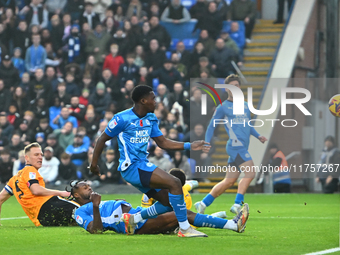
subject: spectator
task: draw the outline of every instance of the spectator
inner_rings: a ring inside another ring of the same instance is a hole
[[[35,78],[36,79],[32,80],[30,88],[28,94],[28,101],[29,99],[31,104],[34,104],[36,99],[41,98],[45,98],[47,104],[49,105],[51,102],[52,97],[53,93],[52,90],[51,85],[44,77],[44,73],[43,69],[39,68],[35,70]]]
[[[221,38],[225,41],[225,45],[226,47],[231,49],[238,54],[240,54],[240,48],[239,47],[234,40],[227,31],[223,30],[222,32],[221,30],[220,38]],[[244,41],[244,37],[242,34],[243,40]],[[244,48],[244,43],[243,41],[243,46]],[[242,47],[241,51],[242,50],[244,49]],[[236,22],[238,26],[238,24],[236,21],[235,24]]]
[[[81,44],[80,33],[80,28],[78,24],[74,24],[71,28],[71,34],[68,38],[67,40],[68,50],[68,63],[76,63],[81,64],[83,59],[84,59],[83,54],[83,48]]]
[[[171,162],[168,157],[167,158],[164,154],[164,150],[157,146],[155,149],[154,154],[156,156],[150,157],[149,158],[149,162],[154,164],[158,166],[161,169],[167,172],[171,169]]]
[[[183,155],[181,151],[176,151],[174,152],[174,156],[172,159],[171,166],[170,164],[170,169],[176,168],[180,169],[185,172],[186,178],[187,180],[191,179],[192,174],[191,171],[190,164],[189,164],[187,156]]]
[[[2,61],[0,65],[0,77],[3,81],[5,85],[5,88],[9,89],[12,93],[14,89],[14,88],[19,85],[20,81],[19,73],[17,69],[14,66],[9,55],[4,55],[2,59]]]
[[[133,102],[131,98],[132,90],[133,90],[135,86],[132,80],[127,80],[124,86],[124,88],[122,88],[123,97],[122,104],[122,109],[127,109],[133,106]]]
[[[149,50],[149,46],[151,38],[150,29],[150,24],[147,20],[145,23],[144,21],[142,28],[142,32],[138,37],[138,44],[143,46],[144,51],[148,51]]]
[[[147,20],[148,20],[153,16],[157,16],[159,19],[162,13],[160,9],[159,4],[155,1],[154,1],[150,3],[148,7],[147,13],[147,17],[144,18]]]
[[[135,53],[136,59],[135,57],[134,64],[137,65],[140,69],[140,67],[144,66],[144,50],[142,46],[141,45],[137,45],[135,49]]]
[[[55,182],[58,175],[58,170],[60,162],[54,155],[53,157],[53,148],[48,146],[44,150],[44,154],[41,169],[40,167],[39,172],[44,179],[45,183],[53,183]]]
[[[63,31],[64,29],[62,40],[65,40],[71,33],[71,16],[67,13],[62,16],[63,27]]]
[[[59,129],[62,129],[65,125],[67,122],[71,122],[73,127],[74,132],[75,132],[77,127],[78,127],[78,123],[76,118],[75,117],[70,115],[70,111],[69,111],[68,107],[64,106],[61,110],[60,114],[58,115],[54,118],[53,123],[57,125]]]
[[[92,79],[91,75],[89,73],[85,73],[83,76],[82,80],[81,85],[80,84],[81,89],[86,89],[90,91],[92,93],[95,89],[95,84],[93,80]]]
[[[53,49],[53,50],[59,54],[63,53],[62,52],[62,41],[64,34],[64,27],[62,23],[61,25],[60,17],[57,15],[53,15],[51,19],[51,38]]]
[[[20,56],[22,56],[22,52],[21,48],[17,47],[18,48],[14,48],[14,55],[11,59],[12,62],[14,66],[18,71],[19,73],[19,77],[21,78],[23,74],[24,74],[26,70],[25,66],[25,62],[23,58]],[[20,84],[20,79],[18,79],[19,81]]]
[[[27,94],[29,90],[30,86],[30,77],[28,73],[26,72],[25,72],[22,77],[21,80],[20,85],[19,83],[19,87],[21,87],[23,91],[23,93]]]
[[[134,64],[135,57],[134,54],[128,54],[126,58],[126,62],[120,66],[118,76],[119,82],[121,86],[123,86],[127,80],[131,80],[135,83],[133,84],[138,84],[139,80],[139,67]]]
[[[51,35],[49,29],[45,28],[40,31],[41,37],[41,45],[45,46],[45,48],[47,43],[51,43]]]
[[[64,151],[64,150],[58,143],[58,138],[56,134],[52,133],[47,136],[47,141],[46,139],[47,146],[49,146],[53,148],[54,154],[58,159],[62,156],[61,155]]]
[[[72,122],[66,122],[64,126],[60,129],[58,129],[54,130],[54,134],[56,134],[58,138],[58,144],[65,150],[68,146],[72,144],[74,137],[73,129],[73,125]]]
[[[239,51],[243,51],[243,50],[245,46],[245,40],[244,33],[243,35],[239,29],[239,23],[237,22],[232,22],[231,25],[229,33],[230,34],[230,38],[235,42],[238,47]],[[239,52],[237,51],[233,50],[237,53]],[[225,40],[224,37],[223,40]],[[228,48],[227,44],[226,45]]]
[[[102,116],[104,112],[108,107],[110,103],[111,99],[110,95],[106,93],[105,94],[106,89],[104,84],[103,82],[99,82],[98,84],[97,82],[96,91],[92,94],[90,95],[89,100],[89,104],[93,105],[95,112],[100,116]]]
[[[187,67],[189,67],[190,64],[191,54],[189,51],[185,50],[185,46],[183,42],[181,41],[179,41],[176,46],[176,50],[172,52],[175,53],[177,53],[181,63],[185,65]]]
[[[335,166],[340,163],[340,153],[339,149],[335,145],[335,140],[333,136],[326,136],[324,143],[325,146],[321,154],[321,157],[318,163],[322,164],[323,170],[317,173],[316,182],[320,182],[322,186],[322,191],[327,194],[330,194],[338,191],[339,175],[339,171],[334,171]],[[327,168],[323,167],[326,166]]]
[[[159,45],[157,40],[156,39],[152,39],[150,42],[150,49],[146,54],[145,61],[145,65],[149,70],[149,72],[151,72],[161,67],[166,59],[165,52],[159,48]]]
[[[169,101],[167,89],[166,85],[162,84],[159,84],[157,87],[157,95],[155,99],[156,101],[156,103],[158,103],[162,102],[165,108],[169,109]]]
[[[85,119],[85,120],[82,124],[83,127],[85,127],[87,135],[92,138],[96,133],[99,127],[99,122],[96,118],[94,109],[90,107],[89,106],[86,112]]]
[[[210,39],[208,30],[202,30],[200,33],[200,38],[199,36],[198,42],[201,42],[203,45],[207,55],[210,55],[211,53],[215,47],[215,42],[211,37]]]
[[[88,23],[90,29],[94,29],[96,24],[98,24],[100,21],[99,15],[94,12],[93,9],[93,3],[91,2],[86,2],[85,5],[85,10],[80,18],[80,24],[82,27],[84,23]]]
[[[196,42],[194,50],[192,54],[191,53],[190,64],[188,70],[191,70],[199,61],[200,57],[207,56],[206,50],[205,49],[203,43],[198,41],[199,42]],[[192,77],[194,76],[190,76],[188,77]]]
[[[45,50],[43,46],[41,45],[40,44],[40,35],[35,33],[32,37],[33,45],[28,48],[26,52],[25,61],[26,70],[32,75],[34,74],[37,69],[41,69],[44,70],[45,68],[45,64],[47,55]]]
[[[125,19],[125,15],[124,17],[123,12],[124,12],[122,6],[118,5],[116,9],[115,16],[114,14],[114,18],[117,22],[121,22]]]
[[[152,39],[156,39],[159,43],[161,49],[165,51],[170,46],[171,38],[170,36],[164,27],[159,24],[159,18],[156,16],[152,16],[149,22],[151,26],[150,34],[150,38]]]
[[[101,68],[98,65],[94,56],[95,55],[89,55],[85,66],[84,73],[84,74],[88,74],[90,75],[93,82],[96,83],[99,81],[101,72]]]
[[[146,15],[145,14],[143,10],[142,5],[139,0],[131,0],[126,12],[126,19],[131,19],[131,17],[135,15],[139,21],[142,17]]]
[[[95,30],[91,33],[89,35],[87,39],[86,46],[85,50],[87,54],[93,54],[97,63],[101,66],[107,54],[107,46],[110,40],[110,35],[103,31],[102,25],[101,23],[97,23],[95,27]]]
[[[172,64],[173,62],[173,67],[179,72],[183,80],[186,77],[187,73],[187,68],[184,64],[180,62],[179,54],[175,52],[173,54],[172,52],[171,58]]]
[[[3,55],[8,54],[9,47],[9,43],[10,37],[6,28],[5,24],[1,23],[0,24],[0,40],[2,48],[1,51],[1,55]]]
[[[11,102],[11,94],[9,90],[5,89],[5,87],[4,83],[2,79],[0,79],[0,112],[7,112],[10,104]]]
[[[39,132],[41,133],[36,133],[35,137],[35,141],[39,144],[41,145],[39,146],[46,147],[45,138],[45,136],[43,132]]]
[[[67,2],[64,8],[64,12],[66,13],[70,13],[71,16],[73,21],[78,21],[80,20],[80,16],[82,13],[85,5],[84,0],[67,0]]]
[[[127,45],[126,45],[128,41],[127,40],[126,35],[123,30],[122,28],[118,28],[113,36],[110,40],[110,45],[115,44],[119,45],[118,46],[119,51],[118,52],[119,55],[124,56],[126,55],[127,47]]]
[[[176,24],[182,23],[190,21],[191,17],[189,11],[181,4],[181,0],[172,0],[170,5],[167,7],[165,9],[162,14],[161,19],[161,21],[166,22],[170,22]]]
[[[1,0],[0,5],[1,10],[2,8],[5,9],[9,9],[14,13],[16,12],[17,4],[15,0],[5,0],[7,1],[2,1]]]
[[[17,120],[18,119],[20,118],[20,115],[17,109],[16,105],[12,104],[9,107],[7,118],[8,122],[13,125]]]
[[[25,18],[27,23],[30,26],[34,25],[38,25],[39,26],[39,30],[48,26],[48,12],[43,6],[41,3],[41,0],[31,0],[31,4],[24,7],[20,12],[20,14],[25,14]]]
[[[46,80],[51,84],[52,88],[52,92],[55,93],[57,91],[57,87],[59,82],[57,77],[55,71],[54,67],[50,67],[52,66],[46,68],[46,70],[45,75],[46,73]]]
[[[144,66],[142,67],[140,67],[140,73],[139,71],[140,77],[140,79],[139,84],[142,85],[146,85],[148,84],[147,79],[148,71],[146,67]]]
[[[157,69],[151,73],[150,72],[150,77],[153,78],[158,78],[160,83],[161,83],[165,84],[170,92],[174,91],[173,90],[174,83],[177,81],[181,81],[183,79],[182,78],[179,72],[173,67],[173,62],[172,64],[171,60],[165,60],[165,61],[162,68]]]
[[[197,20],[201,19],[204,14],[206,10],[206,1],[204,0],[197,0],[195,4],[191,7],[189,11],[192,19],[197,19]]]
[[[66,74],[66,94],[70,95],[71,96],[79,96],[80,94],[79,88],[77,84],[75,83],[75,79],[74,74],[70,72]]]
[[[114,20],[112,11],[111,10],[107,10],[107,14],[108,12],[112,14],[112,16],[107,17],[104,21],[103,24],[105,24],[106,33],[107,33],[111,36],[113,36],[114,35],[116,31],[119,26],[119,22],[117,22]]]
[[[183,86],[181,82],[177,81],[176,81],[174,85],[174,91],[171,93],[170,94],[168,98],[169,98],[169,109],[172,109],[174,103],[176,102],[182,106],[184,108],[188,107],[187,106],[187,101],[189,93],[187,91],[183,90]]]
[[[83,136],[79,134],[76,134],[73,140],[73,144],[69,145],[65,150],[65,152],[71,156],[71,160],[72,162],[77,168],[78,170],[82,165],[85,160],[86,160],[88,148],[90,147],[86,146],[83,142]]]
[[[285,5],[285,0],[278,0],[277,3],[278,4],[277,11],[277,19],[272,23],[277,24],[282,24],[283,22],[284,9]],[[287,1],[288,3],[288,14],[291,10],[292,4],[293,4],[293,0],[289,0]]]
[[[118,162],[115,159],[115,151],[112,149],[107,149],[105,153],[105,161],[102,165],[101,171],[102,171],[100,178],[101,181],[109,183],[119,183],[120,179],[120,174],[117,170],[118,166]]]
[[[195,124],[194,129],[185,135],[185,136],[183,140],[186,142],[200,140],[204,140],[205,136],[204,127],[202,124]],[[190,158],[192,158],[196,161],[196,165],[204,165],[205,161],[207,158],[208,154],[201,151],[191,151],[190,154]],[[206,122],[203,123],[206,124]]]
[[[13,125],[8,122],[10,121],[8,121],[5,113],[0,113],[0,129],[2,130],[1,135],[1,136],[5,136],[5,137],[9,138],[11,137],[14,130],[14,129]]]
[[[10,152],[7,150],[2,150],[0,156],[0,183],[5,184],[7,183],[12,176],[13,167],[13,163],[11,159]]]
[[[122,56],[118,55],[119,50],[119,46],[116,44],[111,44],[110,49],[110,54],[106,56],[103,67],[103,69],[109,69],[115,78],[117,78],[118,74],[119,68],[123,63],[124,65],[124,60]]]
[[[133,15],[130,20],[131,28],[131,32],[135,37],[137,37],[142,34],[142,29],[140,25],[138,17],[135,15]],[[135,38],[135,40],[137,40],[139,39]]]
[[[45,102],[45,99],[43,98],[38,98],[34,104],[32,105],[31,106],[31,110],[34,114],[36,119],[40,120],[41,119],[45,118],[49,119],[49,109]]]
[[[104,84],[106,88],[107,93],[111,94],[112,99],[116,101],[120,99],[121,96],[120,89],[121,88],[119,84],[118,85],[118,80],[114,79],[114,78],[110,70],[109,69],[105,69],[102,73],[102,81]]]
[[[98,175],[94,174],[90,171],[88,167],[92,160],[93,156],[93,149],[91,146],[88,150],[87,155],[87,160],[85,160],[80,168],[79,168],[83,179],[87,179],[86,180],[91,182],[91,186],[95,186],[93,187],[99,186],[100,182],[100,178]],[[101,166],[101,161],[100,164]]]
[[[112,4],[112,0],[100,0],[102,1],[94,0],[86,0],[86,3],[92,3],[93,5],[93,11],[99,15],[100,20],[103,20],[105,17],[105,10]]]
[[[133,31],[132,28],[132,26],[130,21],[129,20],[125,20],[124,23],[124,27],[123,27],[125,34],[125,46],[124,50],[125,52],[124,56],[128,53],[133,52],[135,48],[137,45],[137,38],[141,32],[136,34],[134,32],[137,30]]]
[[[25,143],[23,144],[26,145],[27,145],[35,140],[34,137],[35,139],[34,129],[30,129],[28,120],[24,119],[20,122],[18,129],[16,131],[20,136],[21,142]],[[15,155],[12,157],[16,157],[17,156],[16,152]]]
[[[23,116],[23,120],[26,120],[27,122],[28,128],[33,131],[38,125],[38,121],[37,121],[33,112],[29,110],[28,110],[24,112]]]
[[[60,181],[61,184],[68,184],[70,180],[74,180],[77,179],[77,169],[75,165],[71,162],[71,156],[68,154],[64,152],[63,152],[60,157],[60,162],[58,170],[58,175],[57,180]]]
[[[201,72],[204,70],[208,70],[209,74],[212,74],[210,75],[214,76],[214,72],[212,68],[208,58],[204,56],[203,56],[199,58],[198,64],[197,64],[193,66],[190,73],[190,77],[194,78],[199,77],[200,77]]]
[[[85,106],[86,108],[88,105],[88,100],[90,93],[88,89],[84,88],[82,91],[82,93],[80,97],[79,98],[79,102]]]
[[[20,134],[16,133],[14,133],[11,138],[10,142],[9,143],[4,149],[8,151],[9,151],[10,154],[12,158],[17,158],[18,156],[19,151],[23,150],[24,149],[24,145],[21,141],[21,139]]]
[[[39,125],[35,130],[36,134],[39,133],[43,133],[46,138],[48,137],[48,135],[53,133],[53,130],[51,126],[49,126],[49,121],[48,123],[49,119],[47,118],[43,118],[39,120]]]
[[[291,180],[289,172],[284,169],[288,169],[288,164],[284,154],[283,153],[278,147],[276,144],[271,144],[269,147],[269,151],[270,157],[268,165],[272,167],[274,168],[272,169],[278,169],[281,171],[273,171],[273,192],[278,193],[290,193],[291,191]]]
[[[235,71],[230,61],[234,61],[239,64],[239,58],[237,54],[232,50],[226,47],[223,39],[220,38],[216,40],[216,47],[213,51],[210,56],[210,61],[212,65],[212,68],[216,74],[217,77],[226,77]]]
[[[57,91],[55,95],[55,97],[59,99],[60,105],[62,107],[66,106],[66,105],[70,104],[71,95],[67,94],[66,91],[66,85],[63,79],[61,78],[59,78],[58,81]]]
[[[81,81],[82,75],[83,75],[81,66],[79,64],[75,63],[70,63],[65,66],[65,73],[72,73],[75,78],[75,82],[78,86]],[[81,65],[83,65],[82,63]]]
[[[25,163],[25,159],[24,150],[22,150],[18,152],[18,159],[13,162],[12,176],[16,175],[18,172],[18,171],[22,170],[25,166],[26,165]]]
[[[18,25],[17,29],[16,30],[13,34],[13,47],[15,48],[19,47],[22,51],[22,56],[24,56],[26,55],[26,51],[30,44],[30,35],[28,31],[28,27],[26,22],[25,20],[21,20]]]
[[[61,0],[57,1],[53,0],[46,0],[45,2],[45,6],[47,10],[50,14],[51,15],[55,14],[60,15],[62,13],[65,6],[67,2],[67,0]]]
[[[74,95],[71,99],[71,104],[72,105],[68,106],[69,113],[70,111],[70,116],[72,116],[76,118],[79,126],[81,125],[82,121],[84,121],[86,111],[86,107],[83,105],[79,103],[79,97],[75,96]]]
[[[58,59],[57,55],[56,54],[53,50],[52,43],[48,42],[49,43],[45,43],[46,58],[45,62],[46,66],[58,67],[61,64],[62,60],[63,59]]]
[[[246,42],[249,43],[251,42],[251,37],[252,31],[254,27],[256,18],[256,8],[255,3],[251,0],[236,0],[231,2],[229,10],[229,15],[228,13],[229,20],[238,21],[244,21],[245,27],[245,32]]]

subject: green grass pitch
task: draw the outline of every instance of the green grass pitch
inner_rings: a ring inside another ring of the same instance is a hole
[[[128,236],[109,232],[99,235],[91,235],[79,227],[35,227],[29,219],[5,220],[8,218],[26,216],[14,197],[10,199],[2,206],[1,219],[0,236],[0,254],[36,254],[126,254],[209,254],[301,254],[339,247],[339,230],[340,198],[339,194],[330,195],[318,194],[276,194],[272,195],[256,194],[247,194],[245,198],[250,207],[250,215],[245,232],[241,234],[226,230],[202,228],[200,230],[208,234],[209,238],[196,238],[190,239],[180,238],[175,235],[154,235]],[[205,212],[210,213],[223,210],[228,210],[234,199],[234,194],[226,194],[218,198]],[[124,198],[135,207],[139,205],[141,196],[137,195],[103,195],[102,200],[118,198]],[[193,203],[203,198],[202,194],[193,194]],[[230,213],[226,213],[231,218]]]

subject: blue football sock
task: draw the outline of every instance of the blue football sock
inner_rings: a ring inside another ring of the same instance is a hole
[[[215,198],[210,194],[206,195],[202,201],[207,207],[211,205],[213,202]]]
[[[168,206],[165,206],[160,203],[161,202],[157,202],[151,206],[147,208],[143,208],[140,213],[141,213],[142,218],[145,219],[154,218],[158,215],[163,214],[167,212],[169,212],[173,210],[172,207]]]
[[[184,198],[183,194],[178,195],[174,195],[170,193],[169,194],[169,201],[175,213],[175,214],[180,226],[180,228],[185,229],[189,228],[190,225],[189,224],[187,220],[187,214],[186,203],[184,202]]]
[[[235,204],[240,204],[241,206],[243,201],[244,203],[244,195],[239,193],[237,193],[236,196],[235,200]]]
[[[197,213],[195,218],[194,221],[193,225],[197,227],[207,227],[214,228],[223,229],[226,224],[227,224],[228,220],[215,217],[208,215],[199,214]]]

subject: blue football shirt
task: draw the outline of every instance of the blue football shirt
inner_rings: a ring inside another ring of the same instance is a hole
[[[147,152],[147,148],[150,137],[158,137],[163,135],[158,126],[158,120],[154,113],[149,113],[143,117],[137,116],[132,107],[124,111],[118,113],[111,119],[106,128],[105,132],[108,136],[113,137],[118,136],[118,142],[120,155],[118,171],[124,171],[132,164],[136,162],[147,161],[147,157],[149,153]]]
[[[206,142],[210,142],[213,135],[215,127],[219,126],[216,123],[225,124],[224,125],[229,137],[227,144],[227,146],[232,147],[243,147],[248,149],[249,145],[250,135],[254,135],[257,139],[260,135],[252,126],[248,125],[248,122],[251,118],[251,114],[246,101],[244,104],[244,115],[233,115],[233,102],[227,100],[217,107],[215,112],[210,122],[206,132],[205,139]],[[250,125],[254,125],[253,121]],[[214,127],[214,121],[216,126]]]
[[[99,210],[104,230],[111,230],[117,233],[125,233],[125,226],[124,222],[119,222],[123,213],[121,205],[123,204],[131,207],[132,205],[122,200],[117,201],[111,200],[109,201],[102,201],[99,206]],[[75,219],[79,226],[87,230],[88,224],[93,221],[93,204],[94,203],[90,202],[76,209],[75,214]]]

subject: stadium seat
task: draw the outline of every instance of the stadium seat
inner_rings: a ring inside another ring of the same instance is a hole
[[[179,141],[183,141],[184,137],[184,134],[182,133],[178,133],[178,137]]]
[[[155,94],[157,94],[157,88],[159,84],[159,79],[157,78],[153,78],[152,82],[153,86],[153,91],[154,89]]]
[[[189,50],[190,51],[194,49],[195,44],[197,41],[197,39],[184,39],[182,40],[184,45],[185,45],[186,50]]]
[[[171,59],[171,51],[166,51],[166,55],[167,59]]]
[[[190,9],[196,2],[196,0],[182,0],[181,4],[182,2],[182,4],[185,8]]]
[[[167,31],[171,37],[172,38],[176,38],[181,40],[189,38],[198,38],[199,36],[199,30],[196,30],[194,34],[193,31],[197,22],[197,20],[191,20],[191,21],[179,24],[175,24],[168,22],[160,22],[161,25],[166,28]]]
[[[176,49],[176,47],[177,43],[181,40],[177,38],[172,38],[171,41],[169,50],[171,53],[171,51]]]
[[[222,31],[228,31],[230,30],[231,22],[233,21],[223,21],[223,24]],[[244,33],[245,31],[245,26],[243,21],[237,21],[239,24],[240,33]]]

